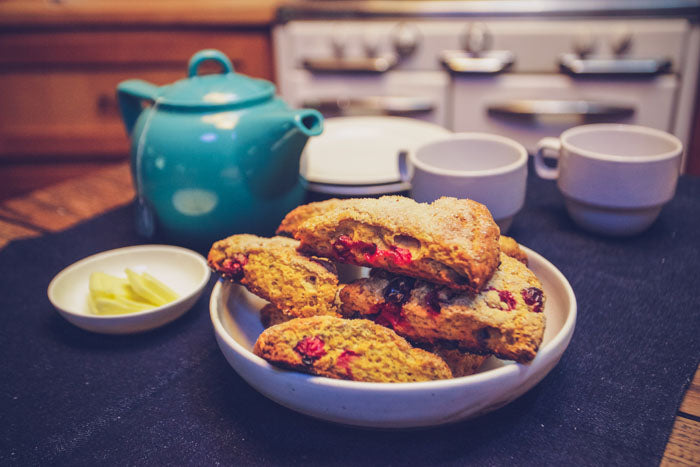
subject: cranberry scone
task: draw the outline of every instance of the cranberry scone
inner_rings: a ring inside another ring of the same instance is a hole
[[[334,198],[322,201],[314,202],[299,206],[288,213],[280,224],[276,231],[277,235],[284,235],[292,237],[302,223],[313,217],[322,215],[329,210],[337,207],[343,201]],[[516,240],[511,237],[501,235],[499,238],[499,246],[501,252],[517,259],[527,265],[527,257],[520,247]]]
[[[281,222],[276,231],[276,235],[285,235],[293,237],[295,232],[299,229],[299,226],[311,218],[324,215],[327,212],[343,204],[343,200],[333,198],[331,199],[314,202],[298,206],[288,213]]]
[[[292,237],[302,223],[313,217],[324,215],[326,212],[339,206],[344,201],[334,198],[331,199],[300,205],[288,213],[281,222],[276,231],[276,235],[284,235]],[[526,259],[524,252],[520,249],[518,244],[513,238],[501,235],[499,238],[499,244],[501,251],[525,263]]]
[[[451,378],[452,374],[446,363],[436,355],[412,346],[392,330],[365,319],[350,320],[329,316],[316,316],[296,319],[267,328],[258,338],[252,352],[274,365],[316,375],[339,379],[369,382],[415,382]]]
[[[208,254],[208,265],[225,279],[243,285],[252,293],[270,302],[284,313],[293,316],[336,315],[336,305],[335,301],[338,287],[338,280],[335,265],[325,259],[304,256],[297,251],[299,243],[293,239],[285,237],[264,238],[249,234],[238,234],[214,243]]]
[[[453,377],[460,377],[470,375],[476,373],[488,356],[476,354],[460,350],[456,346],[443,343],[425,344],[419,347],[440,357],[445,362],[452,372]],[[286,314],[271,304],[266,304],[260,311],[260,317],[263,327],[266,328],[295,319],[294,317]]]
[[[499,229],[486,207],[472,200],[443,197],[429,204],[416,202],[409,198],[398,196],[385,196],[377,199],[371,198],[341,200],[320,215],[310,217],[295,229],[294,237],[300,241],[300,252],[329,258],[341,262],[363,266],[379,268],[445,285],[454,289],[477,292],[483,288],[498,266],[499,250]]]
[[[398,276],[379,270],[373,270],[369,278],[358,280],[343,287],[338,294],[341,301],[340,313],[344,316],[366,318],[393,329],[400,335],[416,343],[448,342],[457,345],[460,349],[482,354],[494,354],[499,357],[523,363],[531,361],[535,356],[542,341],[545,327],[544,303],[545,299],[541,284],[535,275],[519,261],[501,253],[501,265],[480,294],[463,293],[438,285],[404,276]]]

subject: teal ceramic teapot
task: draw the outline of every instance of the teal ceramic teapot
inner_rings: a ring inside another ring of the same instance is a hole
[[[188,66],[188,77],[161,87],[139,80],[126,80],[117,86],[117,95],[121,114],[131,141],[131,169],[137,196],[137,231],[150,238],[157,236],[172,242],[204,247],[217,240],[236,233],[271,235],[285,214],[303,202],[305,194],[299,175],[299,159],[308,138],[323,132],[323,117],[315,109],[291,110],[275,93],[275,86],[268,81],[251,78],[235,72],[229,59],[218,50],[203,50],[193,55]],[[198,66],[207,59],[218,62],[224,70],[221,74],[198,75]]]

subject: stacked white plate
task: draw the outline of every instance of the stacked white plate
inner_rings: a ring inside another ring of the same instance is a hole
[[[401,180],[398,165],[398,153],[403,152],[411,152],[426,143],[449,134],[449,130],[437,125],[408,117],[341,117],[325,119],[324,132],[319,136],[310,139],[302,155],[300,173],[307,183],[307,189],[312,192],[344,196],[367,196],[394,193],[409,190],[411,185]]]

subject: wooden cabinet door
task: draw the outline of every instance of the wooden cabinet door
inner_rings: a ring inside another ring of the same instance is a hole
[[[219,49],[230,57],[237,72],[272,80],[272,64],[269,31],[264,28],[235,30],[220,27],[201,29],[107,30],[62,31],[8,31],[0,35],[0,87],[3,91],[0,106],[0,160],[46,159],[77,160],[125,157],[128,153],[128,141],[116,106],[115,89],[120,81],[132,78],[142,79],[161,85],[186,77],[188,60],[197,51],[207,48]],[[215,64],[199,68],[204,73],[218,71]]]

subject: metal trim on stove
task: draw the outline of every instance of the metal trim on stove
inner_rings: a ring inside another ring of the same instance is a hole
[[[536,2],[505,0],[431,1],[345,0],[323,1],[317,0],[289,0],[277,9],[277,21],[283,23],[294,20],[309,19],[345,19],[393,17],[499,17],[513,16],[534,17],[575,17],[580,19],[586,17],[608,17],[615,16],[692,18],[700,20],[700,0],[561,0],[541,0]]]
[[[395,67],[398,62],[397,57],[392,54],[388,54],[377,57],[344,57],[336,58],[332,57],[326,58],[310,58],[304,59],[302,64],[307,70],[318,73],[361,73],[380,74],[388,71]]]
[[[450,50],[441,52],[440,61],[444,68],[451,73],[459,75],[488,75],[497,74],[508,70],[515,63],[515,58],[512,52],[508,51],[491,51],[483,53],[475,53],[457,50]]]
[[[346,113],[361,112],[364,114],[402,116],[410,116],[435,111],[435,104],[432,100],[420,97],[404,96],[366,96],[364,97],[334,98],[307,98],[302,103],[302,107],[307,107],[316,109],[322,112],[339,112]]]
[[[560,117],[564,118],[577,117],[585,119],[618,119],[630,117],[635,114],[635,107],[627,104],[596,101],[576,100],[524,100],[514,100],[489,105],[487,111],[490,116],[514,119],[535,120],[539,118],[545,118]]]
[[[634,59],[624,58],[602,59],[594,59],[582,58],[574,54],[563,54],[559,60],[560,71],[573,76],[608,76],[641,77],[653,77],[663,73],[668,73],[671,69],[671,61],[665,58],[655,59]]]

